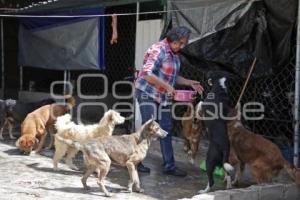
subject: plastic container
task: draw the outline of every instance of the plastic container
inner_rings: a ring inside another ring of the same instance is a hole
[[[214,170],[213,174],[219,176],[223,177],[225,174],[224,169],[221,167],[217,166]],[[200,169],[201,169],[205,171],[206,171],[206,163],[207,162],[203,161],[200,163],[200,167],[199,165]]]
[[[186,102],[191,102],[193,99],[193,97],[196,93],[196,91],[190,90],[175,90],[175,94],[174,99],[175,101]]]

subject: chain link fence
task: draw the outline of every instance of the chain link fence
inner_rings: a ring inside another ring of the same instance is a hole
[[[291,56],[290,63],[279,70],[268,76],[257,78],[251,78],[248,84],[244,94],[241,100],[241,107],[249,102],[257,102],[264,105],[264,118],[261,120],[246,120],[242,119],[243,124],[252,131],[269,139],[279,146],[281,147],[286,146],[292,146],[294,128],[293,127],[294,97],[295,75],[295,54],[296,50],[294,49]],[[229,94],[231,102],[231,106],[235,106],[242,90],[242,88],[246,79],[237,78],[229,82]],[[190,79],[199,80],[206,90],[203,96],[204,98],[209,90],[209,88],[204,74],[196,69],[187,68],[182,71],[183,76]],[[174,120],[173,132],[175,136],[182,137],[182,132],[181,121],[177,120]],[[182,116],[186,109],[186,106],[178,106],[175,110],[177,116]],[[253,113],[248,115],[252,117],[256,115]]]

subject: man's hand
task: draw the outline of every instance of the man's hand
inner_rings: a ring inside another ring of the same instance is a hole
[[[189,80],[189,86],[190,86],[196,91],[200,94],[204,91],[204,89],[200,83],[199,81],[191,80]]]
[[[168,85],[166,89],[166,90],[168,94],[168,96],[173,97],[175,96],[175,90],[172,86]]]

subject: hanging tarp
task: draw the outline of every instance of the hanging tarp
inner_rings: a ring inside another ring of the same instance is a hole
[[[82,17],[80,18],[25,18],[20,20],[19,35],[19,65],[26,66],[50,69],[63,70],[77,70],[100,69],[105,69],[104,50],[104,17],[86,18]],[[91,8],[93,9],[77,10],[72,12],[71,15],[93,15],[104,14],[104,8]],[[49,15],[70,15],[70,13],[57,13],[53,12]]]
[[[295,25],[297,2],[296,0],[229,0],[206,0],[182,1],[170,0],[168,3],[168,9],[173,10],[181,10],[178,12],[172,12],[168,13],[166,26],[164,33],[171,27],[180,26],[187,26],[193,31],[190,40],[190,44],[183,50],[182,55],[183,65],[194,67],[204,71],[214,68],[222,69],[233,72],[241,76],[245,76],[255,57],[257,57],[258,61],[254,72],[254,76],[260,76],[272,73],[288,63],[290,57],[292,31]]]

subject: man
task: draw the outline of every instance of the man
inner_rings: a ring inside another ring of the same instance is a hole
[[[188,42],[189,36],[191,31],[185,27],[178,27],[171,29],[163,40],[154,44],[145,52],[143,66],[138,76],[135,84],[136,90],[136,97],[139,102],[142,120],[143,124],[154,115],[162,128],[169,133],[167,137],[160,140],[160,145],[164,163],[163,164],[163,173],[176,176],[186,176],[186,172],[179,169],[175,166],[172,143],[172,133],[171,135],[172,123],[171,108],[172,98],[175,94],[174,84],[176,84],[194,87],[193,88],[200,93],[203,89],[199,82],[197,81],[186,79],[179,75],[180,67],[179,50],[183,48]],[[150,172],[149,168],[144,166],[140,163],[138,166],[138,171],[143,172]]]

